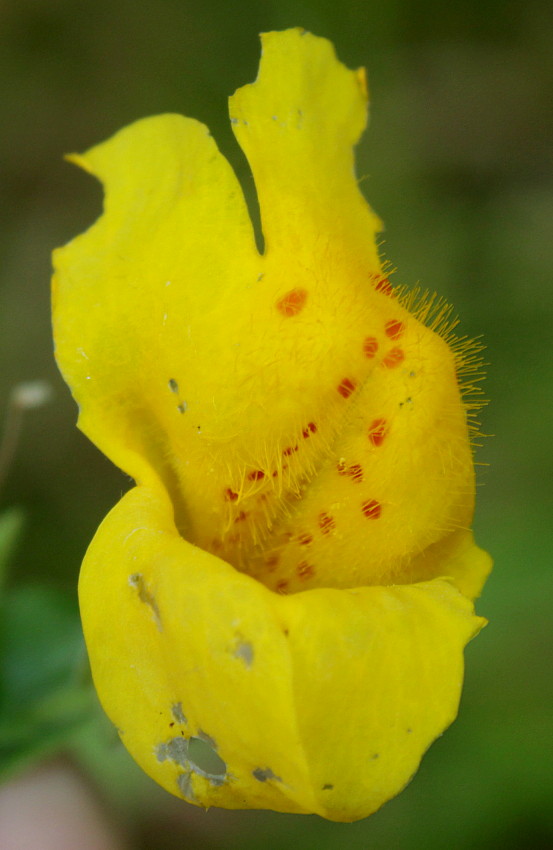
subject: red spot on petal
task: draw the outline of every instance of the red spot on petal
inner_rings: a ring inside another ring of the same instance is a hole
[[[220,538],[214,538],[212,542],[212,551],[216,551],[220,550],[223,544]]]
[[[238,493],[229,488],[228,487],[225,491],[225,500],[230,501],[235,502],[238,498]]]
[[[381,446],[389,431],[389,427],[386,419],[376,419],[371,424],[369,428],[368,435],[370,441],[373,446],[377,447]]]
[[[366,337],[363,343],[363,352],[367,358],[374,358],[378,350],[379,346],[378,340],[374,337]]]
[[[286,447],[283,451],[283,455],[285,456],[289,456],[298,451],[299,447],[300,446],[296,445],[293,447]],[[285,468],[284,466],[283,469]]]
[[[308,294],[307,290],[299,288],[295,288],[286,293],[280,300],[276,302],[276,306],[283,316],[290,317],[297,315],[304,307]]]
[[[376,275],[372,277],[375,279],[375,289],[383,294],[391,296],[393,295],[393,288],[388,278],[380,275]]]
[[[246,520],[249,514],[248,513],[244,511],[240,511],[240,513],[236,516],[234,521],[235,523],[242,522]]]
[[[343,398],[349,398],[356,388],[356,382],[348,378],[344,378],[340,383],[336,389]]]
[[[320,512],[318,519],[318,523],[322,533],[327,534],[335,528],[336,524],[334,518],[325,512]]]
[[[265,473],[261,470],[254,470],[248,474],[248,479],[254,481],[263,479],[265,477]]]
[[[340,475],[350,477],[354,481],[358,483],[363,482],[363,467],[359,464],[354,464],[347,466],[344,461],[340,461],[337,465],[337,470]]]
[[[298,576],[302,580],[307,580],[315,574],[315,570],[314,566],[305,561],[304,561],[297,565],[296,572]]]
[[[391,320],[386,323],[385,328],[385,332],[388,337],[394,340],[399,339],[403,334],[405,330],[405,323],[398,320]]]
[[[298,543],[301,545],[308,545],[313,542],[313,538],[310,534],[304,533],[305,534],[300,534],[297,539],[298,539]]]
[[[380,517],[381,513],[381,505],[378,501],[374,500],[369,500],[364,502],[361,507],[363,513],[366,518],[372,519],[376,519]]]
[[[269,571],[273,571],[279,563],[280,557],[278,553],[274,553],[266,557],[265,562],[266,567]]]
[[[308,438],[312,434],[316,433],[317,431],[317,427],[314,422],[309,422],[306,428],[304,428],[302,432],[303,438]]]
[[[289,584],[288,580],[283,579],[279,581],[278,581],[276,585],[276,590],[278,593],[285,594],[287,593],[287,589],[289,585]]]
[[[347,470],[347,475],[351,477],[353,481],[359,483],[363,481],[363,467],[359,464],[355,464],[350,466]]]
[[[398,366],[405,358],[405,354],[401,348],[395,347],[390,350],[382,360],[382,365],[387,368],[394,368]]]

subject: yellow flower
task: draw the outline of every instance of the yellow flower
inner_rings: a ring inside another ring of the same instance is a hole
[[[251,165],[261,209],[264,251],[259,253],[240,184],[204,125],[173,114],[139,121],[73,161],[101,179],[106,191],[105,212],[91,228],[55,254],[54,315],[57,359],[79,405],[81,429],[137,483],[102,523],[86,555],[79,584],[82,615],[95,683],[106,711],[138,764],[165,788],[197,805],[314,813],[348,822],[372,813],[409,781],[426,749],[456,716],[463,677],[463,646],[484,625],[471,606],[490,568],[489,557],[475,546],[469,528],[473,511],[474,477],[467,419],[471,406],[456,379],[476,369],[476,347],[454,341],[446,307],[435,299],[410,297],[391,287],[376,250],[380,222],[365,201],[354,177],[353,149],[366,123],[367,100],[364,71],[351,72],[338,62],[329,42],[297,29],[264,35],[259,78],[230,98],[232,128]],[[202,762],[200,746],[212,751],[213,764]]]

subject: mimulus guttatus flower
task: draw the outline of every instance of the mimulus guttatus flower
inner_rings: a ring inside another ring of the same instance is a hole
[[[478,364],[478,347],[454,338],[448,309],[439,299],[407,294],[390,285],[376,247],[380,222],[360,193],[354,172],[353,148],[367,122],[365,73],[344,68],[329,42],[297,29],[264,35],[259,77],[230,98],[231,125],[251,167],[261,209],[264,249],[260,254],[239,182],[204,125],[173,114],[141,120],[74,160],[105,184],[105,212],[89,230],[55,253],[54,316],[57,361],[80,407],[79,427],[137,483],[102,523],[86,555],[79,584],[82,618],[95,682],[101,701],[134,759],[166,789],[197,805],[316,813],[339,822],[365,817],[402,789],[416,770],[423,752],[456,716],[462,683],[464,646],[483,626],[471,606],[490,569],[490,558],[472,542],[474,476],[468,420],[477,407],[469,385]]]

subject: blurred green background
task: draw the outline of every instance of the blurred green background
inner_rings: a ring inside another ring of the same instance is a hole
[[[367,65],[372,96],[371,128],[358,149],[358,170],[365,193],[386,223],[386,255],[399,269],[394,281],[423,285],[448,297],[460,315],[462,333],[484,336],[489,364],[485,393],[493,402],[483,413],[484,447],[478,452],[480,489],[475,525],[479,543],[492,552],[497,564],[478,607],[491,624],[468,649],[466,682],[459,720],[429,751],[413,784],[372,818],[353,825],[332,824],[315,817],[196,810],[164,793],[137,770],[95,712],[76,748],[121,823],[130,828],[134,848],[284,848],[296,843],[306,848],[406,848],[551,848],[553,844],[553,648],[551,567],[553,255],[553,6],[544,2],[405,0],[318,0],[203,0],[4,0],[0,6],[0,410],[16,382],[45,377],[55,389],[52,403],[25,416],[18,453],[0,496],[0,507],[21,506],[26,518],[12,562],[2,621],[5,660],[16,642],[17,659],[3,662],[6,681],[29,677],[42,695],[45,677],[65,686],[83,664],[76,618],[75,588],[80,560],[98,523],[130,484],[75,428],[76,410],[53,362],[49,312],[50,251],[89,225],[102,209],[99,185],[61,159],[64,152],[84,150],[138,117],[170,110],[206,121],[246,187],[252,181],[228,125],[226,99],[238,86],[254,79],[259,56],[258,31],[300,25],[334,41],[339,57],[351,67]],[[52,750],[87,708],[63,701],[68,717],[48,726]],[[42,718],[34,716],[20,732],[22,741]]]

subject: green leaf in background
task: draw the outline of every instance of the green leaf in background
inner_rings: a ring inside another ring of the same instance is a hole
[[[39,585],[15,588],[5,593],[0,608],[0,781],[26,765],[62,747],[98,708],[89,679],[85,651],[76,604],[59,591]]]
[[[24,512],[18,508],[9,508],[0,515],[0,594],[4,586],[8,568],[24,522]]]

